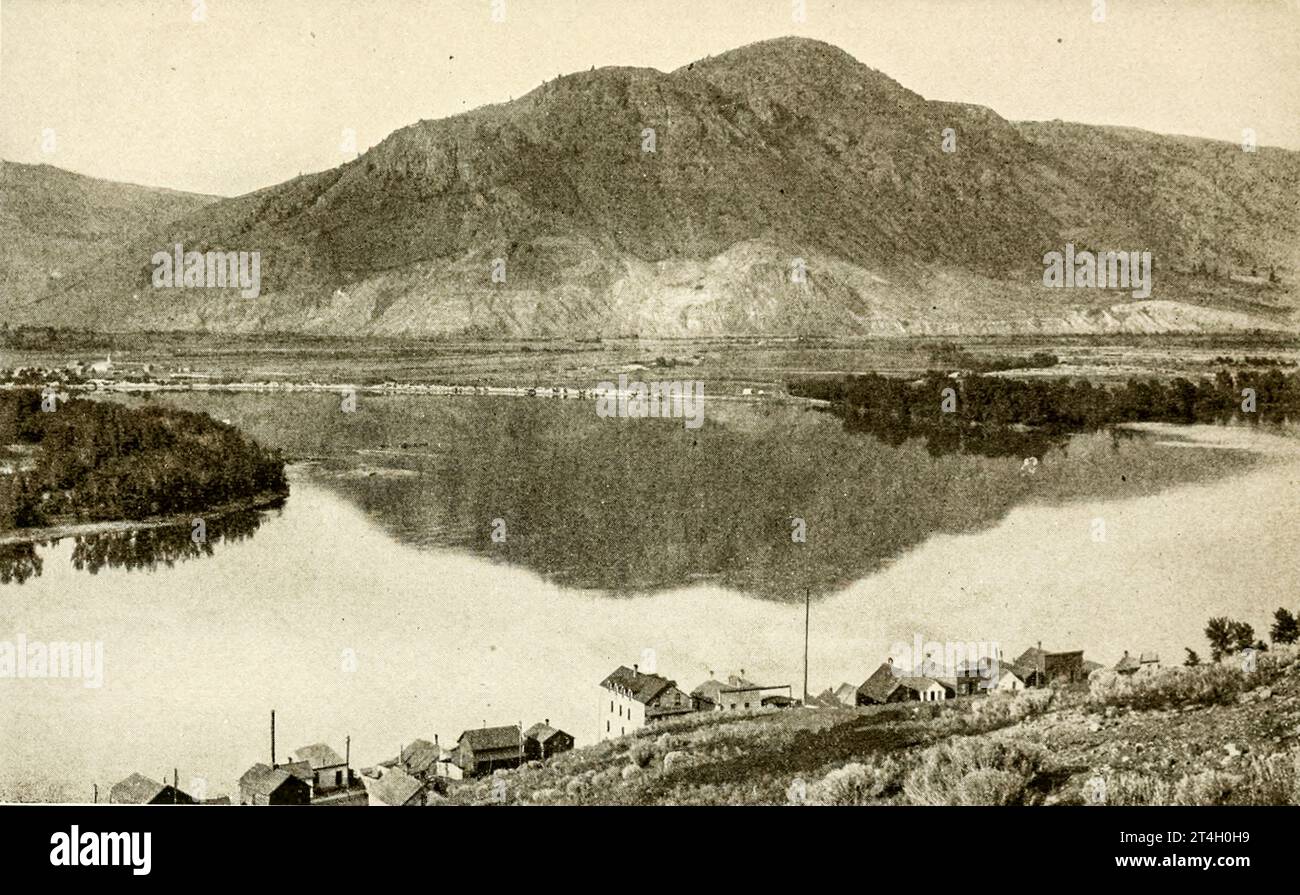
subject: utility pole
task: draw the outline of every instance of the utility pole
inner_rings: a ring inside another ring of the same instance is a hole
[[[803,696],[803,702],[806,708],[809,699],[808,680],[808,661],[809,639],[810,605],[810,588],[806,588],[805,611],[804,675]]]

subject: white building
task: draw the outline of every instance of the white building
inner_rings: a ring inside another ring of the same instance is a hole
[[[635,664],[631,669],[622,665],[601,682],[600,706],[601,710],[599,735],[602,740],[622,736],[659,719],[691,712],[693,708],[692,699],[677,687],[676,682],[655,674],[643,674]]]

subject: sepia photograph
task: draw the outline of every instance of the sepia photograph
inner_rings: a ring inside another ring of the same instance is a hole
[[[116,812],[119,806],[880,807],[855,814],[865,836],[976,823],[991,831],[1002,806],[1038,809],[1012,828],[1064,842],[1078,825],[1080,863],[1240,873],[1279,857],[1260,832],[1266,807],[1300,805],[1300,0],[3,0],[0,2],[0,818],[36,827],[29,860],[52,871],[111,867],[165,878],[165,832],[243,848],[284,833],[257,812]],[[450,814],[474,839],[557,815]],[[309,819],[301,846],[363,824]]]

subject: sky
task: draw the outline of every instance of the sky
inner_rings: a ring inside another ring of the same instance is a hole
[[[558,75],[606,65],[646,66],[666,70],[755,41],[791,34],[826,40],[929,99],[980,103],[1013,120],[1060,118],[1241,142],[1243,128],[1253,128],[1260,144],[1300,149],[1300,0],[0,0],[0,159],[51,164],[96,177],[222,195],[236,195],[339,164],[406,125],[517,97]],[[1093,21],[1097,3],[1105,6],[1103,21]]]

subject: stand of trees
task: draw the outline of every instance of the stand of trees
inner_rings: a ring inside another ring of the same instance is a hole
[[[1300,417],[1300,376],[1272,369],[1264,371],[1219,371],[1214,377],[1193,381],[1180,377],[1169,381],[1132,379],[1118,387],[1097,386],[1086,380],[1022,380],[974,375],[957,380],[931,370],[919,382],[873,374],[805,380],[789,383],[789,394],[830,401],[849,429],[868,432],[893,445],[913,437],[924,437],[932,453],[946,453],[958,450],[994,456],[1005,455],[1037,456],[1060,437],[1127,422],[1211,423],[1228,421],[1236,417],[1277,422]],[[1243,412],[1244,390],[1251,389],[1254,411]],[[952,412],[943,412],[944,389],[952,389]]]
[[[132,408],[110,403],[77,398],[58,403],[52,411],[42,410],[42,395],[33,389],[0,393],[0,450],[11,444],[36,445],[31,466],[0,477],[0,529],[34,527],[69,521],[133,520],[195,512],[259,495],[288,493],[283,461],[278,451],[267,450],[232,427],[201,414],[159,406]]]

